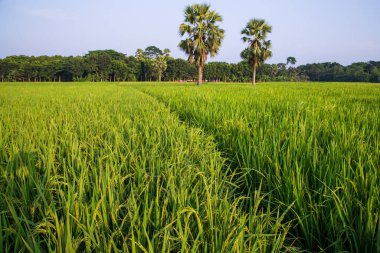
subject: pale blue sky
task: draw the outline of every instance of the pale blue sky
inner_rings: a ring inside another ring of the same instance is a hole
[[[151,45],[171,49],[173,57],[186,57],[177,47],[180,38],[178,28],[183,19],[183,11],[186,6],[195,3],[203,3],[203,1],[165,0],[143,0],[139,1],[123,0],[0,0],[0,58],[18,54],[33,55],[82,55],[90,50],[103,49],[114,49],[132,56],[138,48],[144,48]],[[273,46],[273,57],[269,62],[276,63],[285,61],[287,56],[295,56],[300,64],[316,62],[336,61],[345,65],[359,61],[380,60],[380,0],[239,0],[227,1],[209,0],[210,5],[223,16],[224,20],[221,26],[227,32],[219,54],[213,61],[240,62],[239,54],[244,47],[239,33],[250,18],[263,18],[274,27],[270,36]]]

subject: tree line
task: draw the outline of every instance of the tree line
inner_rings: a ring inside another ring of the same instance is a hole
[[[242,61],[238,63],[214,62],[206,63],[209,56],[214,57],[219,51],[224,35],[224,30],[219,27],[222,17],[207,4],[196,4],[186,7],[184,14],[185,18],[179,29],[180,35],[185,38],[179,42],[179,46],[189,57],[185,60],[171,57],[169,48],[162,50],[155,46],[150,46],[144,49],[137,49],[135,55],[128,56],[114,50],[101,50],[91,51],[83,56],[70,57],[58,56],[10,56],[0,60],[0,81],[50,82],[61,81],[84,81],[99,82],[108,81],[112,82],[119,81],[196,81],[199,86],[203,80],[214,82],[251,82],[255,84],[256,80],[263,81],[328,81],[361,82],[380,82],[380,62],[354,63],[348,66],[343,66],[337,63],[320,63],[308,64],[295,67],[296,61],[295,57],[288,57],[284,63],[274,64],[263,63],[272,56],[271,47],[271,41],[267,39],[267,34],[272,32],[272,27],[262,19],[251,19],[241,31],[242,41],[248,45],[240,54]]]
[[[90,51],[84,56],[69,57],[59,56],[10,56],[0,60],[0,80],[10,82],[16,81],[21,82],[54,82],[89,81],[93,82],[110,81],[160,81],[195,81],[198,75],[196,66],[185,60],[168,56],[160,57],[159,63],[155,63],[156,59],[145,57],[145,50],[141,50],[143,57],[127,56],[113,50]],[[354,63],[348,66],[344,66],[338,63],[316,63],[303,65],[296,67],[287,59],[284,63],[260,65],[257,70],[257,79],[262,82],[273,81],[323,81],[346,82],[380,82],[380,62],[372,61],[364,63]],[[238,63],[214,62],[205,63],[203,71],[203,79],[212,82],[250,82],[252,77],[252,70],[250,64],[244,60]]]

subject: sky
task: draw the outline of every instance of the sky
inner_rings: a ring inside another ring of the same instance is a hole
[[[137,49],[153,45],[162,49],[169,48],[173,57],[186,58],[185,54],[179,50],[178,45],[181,38],[178,31],[180,23],[184,21],[184,7],[196,3],[207,3],[223,17],[223,21],[220,25],[225,31],[225,37],[218,55],[210,60],[234,63],[241,61],[240,52],[247,46],[242,42],[240,32],[251,18],[263,18],[273,27],[272,32],[268,37],[272,42],[273,57],[267,63],[284,63],[289,55],[297,58],[297,65],[318,62],[336,62],[346,65],[356,62],[373,60],[380,61],[380,0],[227,0],[192,1],[178,0],[11,0],[0,0],[0,58],[12,55],[85,55],[89,50],[112,49],[133,56]]]

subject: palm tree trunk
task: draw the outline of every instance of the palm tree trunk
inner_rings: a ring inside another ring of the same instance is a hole
[[[199,65],[198,66],[198,80],[197,84],[198,86],[202,85],[203,73],[203,66]]]
[[[255,85],[256,85],[256,70],[257,66],[255,63],[253,66],[253,71],[252,75],[253,73],[252,80],[252,84]]]

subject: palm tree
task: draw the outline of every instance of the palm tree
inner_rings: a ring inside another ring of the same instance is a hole
[[[156,58],[157,59],[152,59],[152,63],[154,71],[157,73],[158,77],[158,81],[161,82],[163,72],[167,69],[167,57],[163,55],[161,55]]]
[[[210,10],[210,5],[206,4],[195,4],[185,8],[185,18],[184,23],[181,24],[179,29],[181,36],[188,35],[185,39],[180,41],[179,46],[185,53],[189,55],[188,60],[191,64],[195,63],[198,68],[198,85],[202,85],[203,68],[209,54],[213,58],[218,52],[224,37],[224,30],[220,28],[217,23],[222,21],[222,17],[217,12]]]
[[[257,67],[267,59],[272,56],[272,52],[270,51],[271,45],[270,40],[266,40],[267,33],[271,33],[272,27],[266,23],[264,19],[251,19],[247,24],[245,28],[241,32],[243,41],[248,42],[249,46],[241,53],[241,57],[249,62],[252,68],[252,84],[256,85],[256,73]]]

